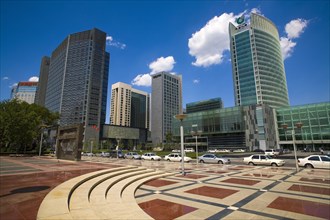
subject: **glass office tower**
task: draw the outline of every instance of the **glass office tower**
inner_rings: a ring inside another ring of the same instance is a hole
[[[93,29],[77,33],[71,34],[53,51],[50,61],[45,105],[49,110],[60,113],[60,126],[80,124],[83,124],[85,128],[85,140],[93,139],[94,143],[98,140],[98,134],[89,138],[89,134],[94,132],[93,128],[101,129],[101,125],[105,124],[108,80],[109,58],[109,53],[105,52],[106,46],[106,33],[97,29]]]
[[[39,80],[37,89],[36,94],[35,100],[35,104],[37,104],[41,106],[45,106],[45,102],[47,87],[48,78],[50,61],[50,57],[44,56],[42,59],[41,63],[40,68]]]
[[[280,45],[278,32],[275,25],[268,19],[257,14],[251,13],[250,25],[244,22],[244,17],[237,18],[237,26],[229,23],[230,43],[235,99],[236,106],[258,104],[267,104],[274,108],[289,106],[287,85],[282,55]]]

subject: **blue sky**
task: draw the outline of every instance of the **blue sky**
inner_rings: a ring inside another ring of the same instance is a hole
[[[111,85],[120,81],[134,86],[132,87],[151,93],[150,80],[150,74],[162,70],[166,70],[183,76],[183,107],[186,103],[218,97],[223,99],[225,107],[234,107],[234,97],[230,56],[228,41],[228,22],[244,13],[247,18],[251,11],[261,14],[271,20],[277,26],[282,43],[289,95],[290,105],[297,105],[330,101],[329,44],[329,0],[281,1],[200,1],[193,1],[40,1],[1,1],[1,100],[10,99],[10,86],[20,81],[27,81],[34,76],[39,76],[39,69],[42,56],[46,55],[50,56],[53,50],[70,34],[97,27],[108,34],[107,51],[111,53],[109,77],[109,100]],[[106,117],[109,121],[109,106]]]

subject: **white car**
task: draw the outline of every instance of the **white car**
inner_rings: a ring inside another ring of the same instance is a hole
[[[161,159],[162,158],[154,153],[146,153],[142,155],[141,158],[141,159],[146,160],[155,160],[160,161]]]
[[[166,155],[164,159],[167,161],[181,162],[182,158],[181,159],[181,154],[176,153],[172,153],[168,155]],[[184,162],[189,162],[193,159],[192,158],[184,156]]]
[[[183,151],[188,152],[194,152],[196,151],[192,148],[187,148]]]
[[[277,151],[274,149],[269,149],[265,151],[265,155],[274,156],[278,156],[279,155],[279,151]]]
[[[307,168],[319,168],[330,169],[330,157],[325,155],[313,155],[303,158],[299,158],[298,161],[298,165]]]
[[[251,156],[243,158],[243,162],[249,165],[264,165],[279,166],[283,166],[285,163],[285,161],[278,159],[274,159],[266,155],[251,155]]]

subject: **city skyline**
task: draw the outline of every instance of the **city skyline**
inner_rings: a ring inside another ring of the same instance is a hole
[[[107,50],[110,54],[110,67],[109,76],[106,120],[109,121],[110,107],[110,97],[111,85],[117,82],[131,84],[134,88],[151,93],[150,74],[162,71],[170,71],[182,76],[183,86],[183,108],[187,103],[221,97],[225,107],[235,106],[229,47],[228,23],[244,13],[247,18],[252,11],[261,14],[272,21],[278,29],[281,40],[282,51],[285,57],[284,63],[288,86],[290,105],[296,105],[323,102],[329,101],[329,5],[329,1],[306,1],[297,3],[296,1],[281,2],[269,1],[265,2],[253,1],[230,2],[226,1],[210,2],[173,2],[169,3],[161,2],[154,3],[148,2],[135,3],[103,2],[80,2],[80,4],[66,3],[18,2],[1,1],[1,100],[10,99],[10,86],[21,81],[27,81],[31,77],[39,76],[40,63],[43,56],[49,56],[56,47],[68,34],[87,30],[96,27],[107,33]],[[69,15],[77,18],[68,20]],[[54,13],[61,13],[61,19]]]

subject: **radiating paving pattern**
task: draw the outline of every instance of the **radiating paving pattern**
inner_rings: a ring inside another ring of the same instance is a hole
[[[46,159],[26,158],[9,159],[1,160],[1,170],[0,219],[33,219],[37,217],[30,214],[34,204],[38,205],[39,211],[37,219],[213,219],[330,219],[330,170],[315,170],[301,169],[297,174],[294,168],[284,167],[272,168],[274,167],[201,164],[197,165],[192,163],[185,164],[186,174],[181,175],[181,164],[162,161],[145,161],[123,160],[103,158],[87,158],[91,161],[68,162]],[[21,199],[25,199],[24,206],[19,204]],[[10,173],[10,170],[20,171]]]
[[[38,212],[37,219],[124,219],[152,219],[137,204],[134,196],[136,189],[142,184],[150,180],[166,176],[171,174],[141,167],[125,166],[126,167],[115,168],[98,171],[80,176],[69,180],[61,184],[51,191],[45,198],[41,204]],[[126,210],[129,206],[129,211]]]
[[[215,166],[209,165],[200,165],[194,170],[188,170],[186,176],[179,175],[171,176],[148,182],[140,187],[136,194],[136,199],[140,206],[155,219],[172,219],[176,218],[183,219],[330,219],[330,186],[328,181],[330,180],[330,172],[327,170],[314,170],[314,171],[303,169],[296,173],[294,168],[255,167],[226,165]],[[177,214],[173,216],[168,212],[160,211],[164,208],[156,204],[165,201],[189,207],[189,212]],[[160,184],[153,184],[156,180]],[[171,181],[171,184],[166,184],[167,181]],[[189,168],[195,165],[187,165]],[[152,206],[153,211],[149,212]]]

